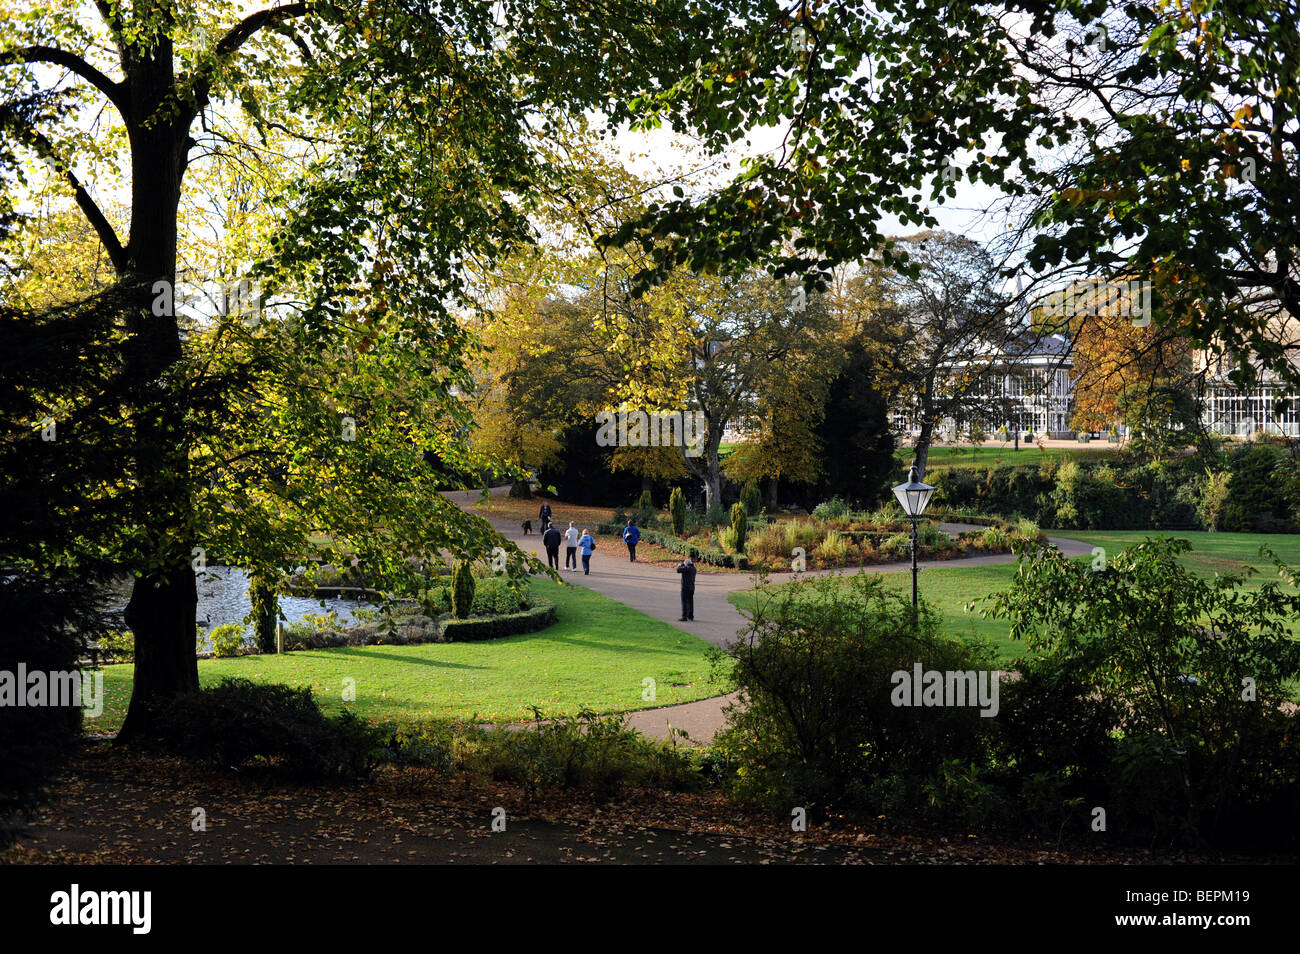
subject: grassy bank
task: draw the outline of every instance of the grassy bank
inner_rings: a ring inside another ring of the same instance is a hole
[[[344,707],[344,690],[351,684],[356,700],[347,706],[367,721],[408,723],[443,718],[514,721],[531,718],[530,705],[549,715],[574,714],[585,706],[599,712],[618,712],[691,701],[727,692],[730,686],[711,680],[704,641],[590,590],[533,579],[534,592],[558,604],[558,624],[535,633],[486,642],[354,647],[199,661],[200,683],[210,685],[228,676],[311,687],[324,710],[337,713]],[[126,664],[105,667],[106,706],[102,716],[86,723],[89,732],[112,732],[121,725],[129,698],[133,666]],[[655,680],[655,699],[643,699],[646,678]]]
[[[1300,535],[1275,535],[1173,531],[1052,531],[1054,535],[1067,536],[1105,549],[1109,558],[1148,537],[1172,537],[1190,540],[1193,550],[1183,555],[1183,563],[1195,572],[1208,577],[1216,573],[1242,573],[1252,565],[1262,571],[1254,580],[1276,579],[1271,563],[1258,555],[1259,546],[1266,545],[1291,566],[1300,566]],[[1007,621],[985,617],[965,611],[966,604],[1009,587],[1016,572],[1014,563],[992,565],[947,567],[923,570],[919,577],[920,595],[940,612],[942,629],[948,634],[993,642],[1001,661],[1008,662],[1023,651],[1024,645],[1010,640]],[[778,586],[764,589],[735,592],[728,597],[741,611],[749,611],[765,599],[773,599]],[[907,569],[880,574],[888,585],[910,593],[911,575]]]

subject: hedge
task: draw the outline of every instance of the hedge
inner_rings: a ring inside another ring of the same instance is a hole
[[[926,518],[937,522],[962,523],[984,526],[996,526],[1006,530],[1015,528],[1015,523],[1003,517],[990,515],[972,514],[945,508],[932,508],[926,512]]]
[[[450,642],[478,641],[505,637],[522,633],[533,632],[547,627],[557,622],[557,609],[554,603],[540,602],[536,606],[520,612],[498,616],[462,619],[448,619],[442,624],[441,634],[444,640]]]
[[[651,530],[642,531],[641,540],[664,548],[672,552],[684,555],[688,553],[695,561],[729,568],[748,569],[748,560],[744,555],[728,553],[719,549],[698,547],[673,535]]]

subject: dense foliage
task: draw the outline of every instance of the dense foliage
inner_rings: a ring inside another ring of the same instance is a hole
[[[309,689],[278,685],[259,685],[243,679],[226,678],[216,686],[169,700],[149,723],[152,728],[141,744],[234,770],[246,769],[254,765],[300,780],[352,780],[365,778],[370,772],[376,740],[372,731],[348,712],[336,720],[322,715]]]
[[[1220,469],[1208,468],[1199,457],[1178,457],[1148,462],[1128,458],[1114,461],[1047,460],[1039,464],[1012,464],[980,469],[953,466],[933,473],[936,506],[1006,517],[1029,516],[1042,526],[1066,529],[1210,529],[1264,532],[1295,532],[1300,526],[1300,502],[1292,496],[1286,476],[1295,466],[1295,449],[1282,444],[1258,443],[1235,447],[1222,455]]]
[[[4,639],[0,641],[0,671],[17,682],[20,664],[29,672],[75,672],[86,643],[102,632],[97,590],[84,579],[70,578],[47,580],[24,576],[0,574],[0,617],[6,621]],[[79,742],[83,716],[80,697],[73,706],[0,704],[0,848],[9,843],[26,814],[45,798],[64,761]],[[17,683],[12,690],[25,693],[28,686]],[[86,679],[93,675],[88,669],[83,674]]]
[[[968,703],[908,708],[891,699],[891,675],[921,662],[925,670],[988,671],[988,650],[940,635],[934,614],[923,605],[915,617],[903,598],[869,577],[801,581],[762,598],[742,639],[730,649],[742,700],[719,743],[734,771],[731,781],[736,796],[780,808],[834,808],[868,816],[923,818],[946,825],[1032,828],[1061,837],[1107,837],[1139,843],[1294,846],[1293,816],[1300,807],[1300,737],[1289,692],[1300,672],[1300,577],[1279,564],[1279,580],[1252,586],[1233,576],[1202,580],[1180,565],[1186,542],[1150,540],[1114,557],[1102,571],[1034,542],[1016,544],[1022,558],[1012,587],[987,601],[986,609],[1010,620],[1012,636],[1026,641],[1026,651],[1001,680],[997,712],[987,719]]]

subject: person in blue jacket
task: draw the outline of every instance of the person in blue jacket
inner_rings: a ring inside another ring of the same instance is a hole
[[[590,569],[590,557],[596,545],[595,541],[589,530],[584,529],[582,535],[578,540],[578,544],[581,554],[584,575],[589,575]]]
[[[636,562],[636,547],[639,541],[640,532],[633,520],[629,520],[625,529],[623,532],[622,537],[627,546],[630,558],[630,562]]]

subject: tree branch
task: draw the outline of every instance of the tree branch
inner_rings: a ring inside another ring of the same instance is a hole
[[[287,20],[308,15],[311,2],[296,2],[268,8],[247,16],[228,31],[215,45],[213,63],[195,76],[192,88],[195,111],[200,113],[207,107],[213,72],[219,64],[231,55],[260,30]]]
[[[108,0],[94,0],[96,6],[116,45],[120,54],[123,48],[122,35],[123,22],[119,12],[115,12]]]
[[[126,87],[122,84],[113,82],[104,74],[77,55],[55,47],[35,45],[8,51],[0,56],[9,62],[36,63],[42,62],[61,66],[85,80],[106,96],[125,117],[128,99]]]
[[[55,170],[62,175],[72,188],[77,204],[95,230],[115,269],[121,275],[127,267],[126,251],[110,222],[78,179],[68,164],[60,160],[50,139],[5,105],[0,105],[0,130],[8,130],[18,139],[26,141]]]
[[[306,2],[295,2],[265,9],[250,15],[231,28],[215,47],[216,58],[220,59],[234,52],[259,30],[286,20],[306,15],[310,4]]]

